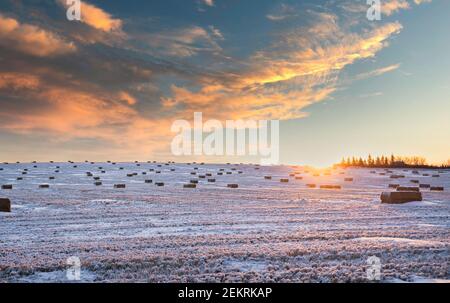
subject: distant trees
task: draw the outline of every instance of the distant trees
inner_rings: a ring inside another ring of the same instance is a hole
[[[391,156],[383,156],[385,155],[374,157],[369,154],[367,158],[364,159],[360,157],[359,158],[353,157],[343,158],[341,163],[337,164],[342,167],[368,167],[379,168],[377,167],[386,168],[394,168],[417,167],[417,168],[424,167],[436,167],[438,166],[431,166],[427,164],[427,160],[423,157],[417,156],[408,157],[402,156],[396,156],[392,154]],[[450,168],[450,158],[446,163],[438,167],[444,168]]]

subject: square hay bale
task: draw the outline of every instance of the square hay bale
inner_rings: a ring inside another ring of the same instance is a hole
[[[198,177],[201,179],[205,179],[207,177],[204,175],[199,175]]]
[[[223,172],[218,172],[217,175],[222,176],[223,174]]]
[[[156,182],[155,185],[159,187],[163,187],[165,184],[162,182]]]
[[[231,172],[226,172],[227,175],[231,175],[233,173]]]
[[[10,199],[6,198],[0,198],[0,212],[11,212],[11,203]]]
[[[95,184],[93,185],[97,186],[101,186],[102,184],[102,182],[98,181],[93,183]]]
[[[390,178],[392,179],[396,179],[405,178],[405,176],[403,175],[391,175]]]
[[[7,190],[13,189],[13,185],[7,184],[6,185],[2,185],[2,187],[0,188]]]
[[[228,188],[232,188],[235,189],[239,187],[238,184],[228,184],[227,186]]]
[[[206,173],[206,175],[207,177],[211,177],[213,175],[210,173]]]
[[[280,179],[280,182],[283,183],[289,183],[289,179],[282,179],[284,178]]]
[[[210,183],[212,183],[216,182],[216,179],[210,178],[212,179],[208,179],[209,184]]]
[[[423,200],[422,195],[420,192],[414,191],[405,191],[403,192],[383,192],[381,195],[381,199],[382,203],[391,204],[399,204],[418,201],[422,201]]]
[[[46,189],[50,188],[50,185],[48,184],[43,184],[39,185],[39,188],[42,189]]]
[[[186,188],[195,189],[197,185],[193,183],[188,183],[190,184],[185,184],[184,183],[183,188]]]
[[[17,177],[17,181],[19,181],[23,180],[23,177]]]
[[[341,188],[341,186],[339,185],[321,185],[320,188],[323,189],[327,189],[340,190]]]
[[[133,177],[135,175],[131,173],[132,174],[127,174],[127,177]]]
[[[345,178],[344,181],[347,182],[353,182],[354,180],[354,178]]]
[[[420,183],[419,188],[431,188],[431,185],[429,184],[421,184]]]
[[[100,180],[100,177],[93,177],[93,179],[97,181],[98,180]]]
[[[303,180],[303,177],[299,176],[296,176],[295,179],[298,180]]]
[[[444,187],[431,187],[430,190],[433,191],[444,191]]]
[[[122,189],[127,187],[126,186],[125,184],[116,184],[115,183],[114,188],[118,189]]]
[[[305,185],[309,188],[316,188],[317,187],[316,184],[307,184]]]
[[[402,192],[420,192],[420,188],[418,187],[409,187],[401,186],[397,188],[397,191]]]
[[[153,183],[153,180],[148,179],[144,181],[146,184],[149,184]]]
[[[441,176],[437,174],[436,174],[431,176],[434,178],[438,178]]]
[[[199,182],[199,180],[193,179],[192,180],[191,178],[190,183],[194,184],[198,184]]]
[[[192,175],[196,175],[198,173],[194,172],[189,173]]]
[[[411,183],[418,184],[420,183],[419,180],[410,180]]]
[[[265,176],[264,179],[267,180],[272,180],[272,176]]]
[[[401,184],[389,184],[389,188],[396,189],[401,186],[399,185]]]

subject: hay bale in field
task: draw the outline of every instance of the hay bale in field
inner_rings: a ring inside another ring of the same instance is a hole
[[[397,191],[404,192],[420,192],[420,188],[418,187],[409,187],[401,186],[397,188]]]
[[[50,188],[50,185],[48,184],[43,184],[39,185],[40,190],[41,189],[45,189]]]
[[[289,177],[295,177],[295,173],[291,173],[290,175],[289,173]]]
[[[433,191],[444,191],[444,187],[431,187],[430,190]]]
[[[161,171],[155,171],[156,174],[161,174]]]
[[[150,184],[153,183],[153,180],[149,179],[147,179],[144,181],[146,184]]]
[[[24,175],[27,175],[27,172],[25,171],[20,174]]]
[[[150,172],[154,172],[156,170],[154,169],[149,169]]]
[[[425,176],[427,177],[431,175],[426,173],[422,175]]]
[[[104,174],[107,172],[103,170],[102,169],[101,173]]]
[[[264,179],[268,180],[272,180],[272,176],[265,176]]]
[[[159,187],[163,187],[165,184],[162,182],[156,182],[155,185]]]
[[[238,171],[238,174],[243,174],[243,171]]]
[[[405,176],[403,175],[391,175],[390,178],[392,179],[396,179],[405,178]]]
[[[226,172],[227,175],[231,175],[233,173],[231,172]]]
[[[128,175],[127,173],[127,177],[133,177],[135,175],[133,173],[129,173]]]
[[[147,175],[147,172],[142,172],[142,175]]]
[[[321,185],[320,188],[323,189],[341,189],[341,186],[339,185]]]
[[[119,170],[124,170],[124,168],[122,167],[120,167]]]
[[[307,184],[305,185],[309,188],[316,188],[317,187],[316,184]]]
[[[194,189],[198,186],[197,185],[193,183],[188,183],[190,184],[184,184],[183,187],[185,188],[189,188]]]
[[[0,198],[0,212],[11,212],[11,203],[10,199],[6,198]]]
[[[101,186],[102,184],[102,182],[98,181],[93,183],[95,184],[93,185],[97,186]]]
[[[399,204],[418,201],[422,201],[422,195],[420,192],[412,191],[410,192],[407,191],[403,192],[384,192],[382,193],[380,198],[381,198],[382,203],[391,204]]]
[[[296,176],[295,179],[298,180],[303,180],[303,177],[299,176]]]
[[[434,178],[438,178],[441,176],[437,174],[436,174],[431,176]]]
[[[347,182],[353,182],[354,180],[354,178],[345,178],[344,181]]]
[[[54,176],[50,176],[49,179],[50,180],[54,180],[56,178]]]
[[[196,172],[192,172],[189,174],[193,175],[197,175],[197,173]]]
[[[90,172],[86,172],[86,174],[88,177],[92,177],[94,175]]]
[[[173,168],[169,170],[172,172],[175,172],[175,169]]]
[[[193,179],[192,180],[191,178],[190,183],[194,184],[198,184],[199,182],[199,180]]]
[[[401,186],[399,185],[401,184],[389,184],[389,188],[396,189]]]
[[[289,179],[285,179],[283,178],[279,180],[281,181],[279,182],[284,183],[289,183]]]
[[[19,181],[23,180],[23,177],[17,177],[17,181]]]
[[[127,187],[126,186],[125,184],[116,184],[115,183],[114,188],[118,189],[122,189]]]
[[[415,174],[419,174],[419,171],[415,170],[413,170],[412,173]]]
[[[199,175],[198,177],[201,179],[205,179],[207,177],[204,175]]]
[[[207,177],[211,177],[213,175],[211,173],[207,173],[205,174]]]
[[[4,185],[3,184],[1,188],[6,190],[13,189],[13,185],[7,184]]]
[[[237,184],[228,184],[227,187],[229,188],[233,188],[234,189],[239,187],[239,185]]]
[[[431,185],[429,184],[421,184],[420,183],[419,188],[431,188]]]
[[[210,179],[207,180],[209,181],[207,182],[212,183],[216,182],[216,179],[212,178]]]
[[[420,183],[419,180],[410,180],[411,183],[418,184]]]
[[[218,172],[217,175],[222,176],[223,174],[223,172]]]
[[[384,176],[387,174],[385,173],[379,173],[379,175]]]

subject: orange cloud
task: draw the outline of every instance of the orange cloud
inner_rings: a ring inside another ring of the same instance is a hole
[[[81,21],[89,25],[90,26],[103,31],[109,32],[113,31],[120,30],[122,25],[122,20],[113,18],[110,14],[99,8],[91,4],[85,2],[84,0],[81,5]]]
[[[405,0],[391,0],[387,1],[382,1],[382,13],[383,13],[388,16],[389,16],[398,11],[402,9],[408,9],[410,8],[410,4]]]
[[[76,50],[75,44],[67,42],[55,34],[33,25],[23,24],[12,18],[5,17],[0,14],[0,45],[5,47],[12,48],[20,52],[40,57],[53,56],[75,52]]]

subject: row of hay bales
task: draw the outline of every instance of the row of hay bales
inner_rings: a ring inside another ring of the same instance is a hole
[[[421,190],[424,189],[429,189],[429,191],[433,191],[438,192],[444,191],[444,186],[430,186],[432,184],[422,183],[417,179],[410,179],[409,182],[410,183],[418,185],[419,186],[403,186],[399,184],[389,184],[388,188],[395,191],[386,192],[382,192],[380,198],[382,203],[393,204],[400,204],[412,202],[418,202],[423,201],[423,198]],[[395,174],[390,170],[385,170],[385,173],[378,173],[381,175],[385,175],[390,174],[390,179],[406,179],[406,176],[403,174]],[[420,172],[416,170],[412,170],[411,173],[414,175],[420,175]],[[432,174],[431,177],[434,178],[438,178],[441,176],[438,174]],[[421,175],[425,177],[430,177],[430,174],[424,173]],[[406,172],[409,170],[403,170]]]

